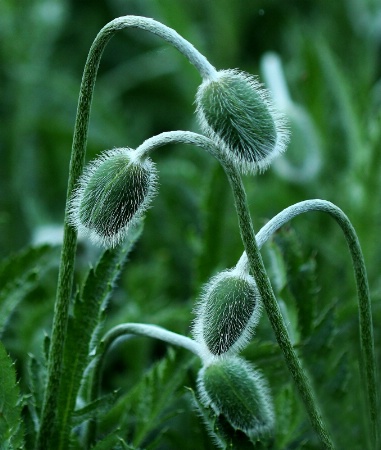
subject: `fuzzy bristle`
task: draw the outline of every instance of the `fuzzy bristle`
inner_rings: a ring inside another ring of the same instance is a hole
[[[274,108],[269,94],[258,81],[255,77],[237,70],[224,70],[218,72],[216,77],[204,81],[199,88],[196,98],[197,107],[196,111],[201,128],[208,136],[216,142],[241,172],[248,173],[265,170],[274,158],[285,150],[289,139],[289,134],[284,117]]]
[[[141,160],[135,157],[134,150],[127,148],[121,148],[105,152],[101,156],[86,167],[70,200],[69,215],[69,221],[78,231],[88,235],[93,242],[108,247],[113,247],[120,243],[129,228],[140,219],[149,206],[156,189],[156,170],[152,161],[148,157]]]

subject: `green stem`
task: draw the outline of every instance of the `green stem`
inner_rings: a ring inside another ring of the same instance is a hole
[[[64,226],[64,234],[59,273],[48,365],[48,377],[42,410],[40,427],[36,445],[37,450],[47,450],[54,447],[54,434],[58,431],[55,427],[61,427],[56,417],[57,405],[57,394],[62,376],[63,352],[69,314],[69,307],[72,289],[77,239],[77,232],[68,224],[67,217],[69,200],[83,169],[87,142],[89,119],[93,93],[100,60],[106,45],[114,34],[119,30],[126,28],[138,28],[156,34],[171,44],[187,57],[192,64],[198,69],[203,78],[211,78],[217,72],[202,55],[187,41],[170,28],[152,19],[134,16],[126,16],[114,20],[109,23],[99,32],[92,45],[86,62],[81,85],[74,132],[68,182],[66,212]]]
[[[237,170],[218,149],[212,140],[192,132],[177,131],[175,132],[163,133],[146,141],[135,150],[143,155],[158,147],[171,143],[182,143],[194,145],[203,148],[216,157],[223,167],[226,173],[233,191],[235,204],[237,211],[242,240],[248,257],[250,268],[258,287],[265,308],[279,345],[283,353],[287,365],[303,401],[313,427],[315,431],[319,436],[325,449],[333,449],[334,445],[322,420],[320,412],[313,394],[311,385],[298,357],[292,345],[278,304],[274,294],[259,251],[248,207],[246,195],[240,175]]]
[[[321,211],[327,213],[334,218],[343,231],[351,256],[356,281],[358,301],[359,317],[359,332],[362,358],[361,356],[360,364],[362,373],[365,377],[365,393],[368,403],[372,436],[372,440],[375,449],[379,448],[380,438],[379,424],[381,423],[380,414],[378,406],[378,393],[376,371],[371,303],[366,268],[360,244],[356,232],[349,219],[340,208],[330,202],[318,199],[302,201],[285,209],[273,218],[257,233],[256,238],[258,248],[261,248],[273,233],[286,223],[300,214],[312,211]],[[241,258],[242,262],[248,264],[248,260],[245,252]]]
[[[269,280],[256,242],[255,235],[250,216],[245,192],[240,175],[234,167],[227,162],[221,160],[228,177],[233,190],[242,238],[248,258],[251,271],[254,277],[264,305],[267,314],[274,331],[278,343],[283,353],[287,365],[293,377],[310,418],[313,427],[319,436],[323,444],[325,449],[333,449],[334,445],[322,420],[321,415],[312,391],[311,385],[298,357],[291,343],[288,332]]]
[[[93,371],[91,388],[89,402],[97,399],[100,395],[100,387],[103,369],[106,356],[109,350],[118,338],[123,337],[127,337],[131,335],[137,335],[159,339],[171,345],[179,346],[190,351],[202,359],[202,350],[200,345],[192,339],[167,330],[156,325],[133,323],[128,323],[116,326],[106,333],[101,340],[97,349],[97,353],[96,357],[92,363],[93,367]],[[97,422],[95,418],[89,422],[85,434],[85,448],[89,448],[95,438],[97,431]]]

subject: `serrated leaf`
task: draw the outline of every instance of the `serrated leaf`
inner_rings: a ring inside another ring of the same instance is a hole
[[[34,355],[29,355],[28,367],[29,381],[29,386],[31,394],[31,397],[28,403],[29,403],[32,417],[34,421],[36,430],[38,430],[38,426],[39,422],[38,419],[42,407],[44,392],[46,377],[46,366],[42,364]]]
[[[313,333],[307,341],[304,349],[306,353],[306,355],[310,354],[316,356],[317,359],[325,355],[330,349],[332,345],[332,340],[334,336],[336,329],[336,305],[335,303],[331,305],[324,311],[315,325]]]
[[[172,350],[170,349],[167,356],[154,365],[149,371],[142,376],[140,380],[130,391],[120,398],[100,424],[100,428],[107,432],[112,427],[116,424],[130,436],[132,444],[139,447],[143,442],[147,445],[146,439],[153,434],[160,433],[160,428],[173,414],[173,410],[170,409],[172,403],[176,397],[176,392],[182,385],[186,373],[190,365],[194,363],[194,358],[187,357],[184,361],[179,361]]]
[[[38,247],[29,247],[10,257],[3,261],[0,266],[0,338],[4,330],[6,325],[12,313],[20,302],[38,285],[42,274],[56,262],[58,255],[57,248],[46,245]]]
[[[142,222],[137,227],[131,229],[123,247],[122,245],[104,252],[95,268],[91,268],[83,284],[81,291],[77,293],[74,304],[73,313],[69,319],[64,351],[64,374],[60,388],[57,416],[57,420],[60,425],[60,431],[57,437],[57,449],[66,449],[68,444],[71,418],[75,405],[78,392],[81,384],[84,371],[89,361],[89,356],[91,352],[92,343],[114,285],[122,269],[127,256],[130,250],[142,231]]]
[[[72,421],[72,426],[77,426],[88,420],[101,415],[110,409],[110,408],[115,402],[116,397],[116,393],[111,393],[100,398],[88,404],[84,407],[73,412]]]
[[[1,445],[10,450],[21,448],[23,443],[22,421],[21,414],[22,404],[18,385],[16,381],[16,373],[13,364],[2,343],[0,342],[0,423],[0,441]]]
[[[93,449],[91,450],[109,450],[111,449],[116,450],[120,450],[132,448],[132,447],[127,446],[126,448],[124,441],[120,438],[120,430],[115,430],[101,440],[97,442],[95,446],[91,448]]]

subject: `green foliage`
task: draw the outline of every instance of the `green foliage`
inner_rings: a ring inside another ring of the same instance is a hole
[[[145,446],[142,448],[158,448],[159,442],[158,436],[164,436],[166,432],[166,424],[171,418],[179,413],[176,409],[177,399],[183,394],[182,389],[186,372],[192,363],[193,359],[181,357],[170,350],[168,355],[152,366],[128,392],[121,396],[102,420],[100,426],[102,433],[109,432],[118,424],[122,436],[136,447]],[[156,439],[152,440],[156,435]]]
[[[134,449],[136,448],[126,444],[119,436],[119,430],[116,431],[111,433],[98,442],[93,448],[93,450],[108,450],[111,448],[115,450],[122,450],[126,449],[131,450],[136,450]]]
[[[16,381],[16,375],[14,365],[11,359],[7,354],[6,350],[1,342],[0,343],[0,424],[0,437],[1,447],[11,450],[15,450],[21,448],[23,444],[23,427],[21,418],[22,398],[20,395],[19,387]]]
[[[318,297],[319,287],[316,280],[316,261],[313,255],[311,256],[306,255],[296,234],[294,229],[289,227],[276,235],[274,244],[270,245],[268,251],[273,253],[272,257],[274,273],[278,280],[276,284],[279,295],[284,297],[288,300],[287,305],[292,301],[297,313],[297,326],[301,341],[304,341],[310,337],[317,317],[318,305]]]
[[[125,244],[114,249],[105,251],[101,257],[96,267],[90,269],[81,289],[77,294],[74,302],[73,313],[69,320],[64,351],[64,368],[66,376],[61,382],[57,415],[57,420],[64,424],[62,434],[56,438],[57,448],[67,448],[70,431],[71,419],[79,390],[83,377],[83,373],[90,360],[90,355],[95,345],[98,331],[103,322],[106,307],[111,293],[124,265],[127,255],[139,237],[143,228],[141,221],[137,226],[131,228]],[[85,414],[81,417],[86,420]],[[77,414],[77,419],[82,416]]]
[[[0,389],[4,411],[0,427],[17,448],[32,448],[38,430],[46,378],[46,364],[57,277],[58,248],[38,242],[59,242],[48,230],[62,223],[74,116],[83,64],[93,38],[107,21],[126,13],[152,17],[169,25],[200,49],[218,69],[237,66],[250,73],[259,74],[259,62],[266,51],[275,51],[281,58],[290,95],[312,121],[319,144],[321,170],[313,177],[289,181],[271,169],[257,178],[243,178],[255,229],[286,206],[306,198],[329,198],[347,213],[356,228],[363,248],[369,276],[375,325],[381,322],[381,298],[379,226],[381,218],[381,158],[379,32],[380,5],[374,0],[359,0],[331,2],[221,0],[217,2],[162,0],[75,2],[36,0],[16,2],[0,1],[0,180],[0,333],[6,352],[0,347]],[[321,449],[295,390],[267,318],[264,314],[243,356],[263,369],[274,399],[276,426],[273,440],[253,442],[210,409],[198,405],[199,419],[183,386],[194,387],[198,367],[178,353],[167,355],[165,345],[149,339],[135,339],[119,344],[108,353],[100,397],[88,404],[87,396],[91,380],[91,363],[102,330],[127,321],[154,323],[183,334],[189,334],[193,305],[204,282],[216,273],[234,265],[243,251],[230,191],[224,171],[200,150],[175,146],[153,154],[161,180],[160,192],[147,214],[144,236],[130,255],[131,262],[119,276],[118,288],[111,290],[122,254],[107,252],[97,264],[98,251],[81,238],[77,258],[75,280],[83,280],[71,306],[65,361],[68,376],[61,388],[59,413],[68,424],[64,438],[68,449],[82,449],[86,422],[98,415],[100,422],[93,449],[213,449],[217,440],[222,448]],[[347,249],[340,233],[323,217],[312,214],[296,220],[261,250],[295,348],[308,372],[338,448],[365,448],[367,443],[366,404],[362,394],[363,381],[358,370],[359,351],[356,294]],[[102,58],[92,108],[88,142],[88,161],[108,147],[136,147],[147,137],[169,129],[199,129],[194,118],[194,97],[201,80],[191,64],[155,37],[133,30],[116,35]],[[287,161],[308,161],[308,126],[291,137],[291,151],[281,156]],[[375,326],[376,358],[380,361],[380,327]],[[203,420],[216,439],[210,439],[204,429]],[[107,315],[101,312],[108,302]]]
[[[72,425],[77,426],[83,423],[88,420],[92,419],[96,416],[104,415],[111,407],[114,403],[116,398],[116,393],[112,393],[101,397],[94,401],[89,403],[84,407],[80,409],[75,410],[72,416]]]
[[[31,247],[21,251],[6,259],[0,264],[0,284],[1,288],[0,295],[0,338],[3,333],[9,319],[14,310],[18,307],[19,303],[33,290],[39,285],[43,273],[56,262],[57,254],[57,248],[46,245],[38,247]]]

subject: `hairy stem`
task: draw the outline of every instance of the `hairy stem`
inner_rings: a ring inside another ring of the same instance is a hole
[[[152,19],[135,16],[126,16],[114,20],[109,23],[99,32],[90,49],[85,66],[79,96],[72,148],[67,194],[68,201],[83,169],[85,157],[90,112],[94,87],[100,60],[106,45],[114,34],[119,30],[126,28],[138,28],[152,33],[164,39],[184,54],[199,71],[203,78],[212,78],[216,71],[202,55],[188,42],[179,35],[175,31]],[[42,410],[40,426],[36,446],[37,450],[48,450],[54,447],[54,434],[65,425],[56,419],[57,404],[57,395],[62,375],[62,360],[69,313],[69,307],[72,289],[77,239],[76,231],[67,222],[68,206],[67,202],[64,226],[64,234],[59,273],[48,365],[48,377]]]
[[[261,257],[256,241],[247,203],[246,194],[239,174],[231,164],[221,160],[233,190],[242,238],[248,259],[251,271],[254,277],[264,305],[267,314],[274,331],[278,344],[283,352],[286,363],[292,375],[310,418],[313,427],[319,436],[323,444],[325,449],[333,449],[334,446],[325,425],[322,420],[321,415],[312,391],[311,385],[298,357],[291,343],[290,338],[279,307],[274,294]]]
[[[163,133],[146,141],[136,150],[142,154],[148,153],[158,147],[171,143],[184,143],[198,146],[206,150],[219,160],[225,171],[233,191],[242,239],[248,259],[250,268],[256,282],[267,314],[274,331],[277,341],[283,353],[287,365],[303,401],[313,427],[320,438],[325,449],[333,449],[334,445],[323,421],[308,378],[292,345],[278,304],[274,294],[259,251],[248,207],[246,195],[240,175],[232,163],[228,161],[224,155],[209,138],[191,132],[177,131],[175,132]]]
[[[167,330],[161,327],[155,325],[134,323],[128,323],[116,326],[106,333],[100,342],[95,360],[93,362],[93,371],[91,388],[89,401],[96,400],[100,394],[100,386],[105,359],[108,351],[118,338],[138,335],[158,339],[172,345],[179,346],[190,351],[202,359],[202,351],[199,344],[192,339]],[[96,435],[97,425],[96,419],[92,419],[88,425],[85,434],[85,448],[90,448]]]
[[[378,406],[378,392],[376,370],[371,303],[366,268],[360,244],[356,232],[348,218],[340,208],[328,201],[317,199],[299,202],[285,209],[274,217],[257,233],[256,238],[258,248],[262,247],[272,234],[285,224],[300,214],[312,211],[321,211],[327,213],[334,218],[343,231],[351,256],[353,265],[357,289],[359,317],[359,332],[362,357],[360,361],[362,373],[365,377],[365,393],[368,403],[372,436],[372,440],[374,444],[374,448],[379,448],[380,438],[380,431],[379,424],[381,423],[380,412]],[[245,251],[240,260],[241,264],[249,265],[249,262]]]

